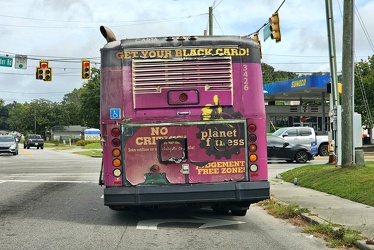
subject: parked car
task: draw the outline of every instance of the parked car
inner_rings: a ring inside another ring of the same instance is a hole
[[[27,136],[24,141],[24,149],[29,149],[31,147],[36,147],[38,149],[43,149],[44,147],[44,141],[41,136],[42,135],[35,134],[31,134]]]
[[[18,143],[13,135],[0,135],[0,153],[10,153],[14,155],[18,155]]]
[[[267,138],[267,148],[268,160],[284,160],[290,162],[296,161],[298,163],[306,163],[306,162],[314,159],[314,156],[310,152],[309,148],[303,145],[299,144],[291,144],[284,139],[276,136],[268,135]]]

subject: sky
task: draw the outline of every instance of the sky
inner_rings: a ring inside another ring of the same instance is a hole
[[[0,57],[13,58],[17,55],[27,55],[27,68],[15,69],[15,59],[12,67],[0,66],[0,97],[6,104],[16,102],[23,103],[42,98],[55,102],[62,102],[64,95],[82,87],[85,81],[81,79],[81,58],[91,59],[91,66],[100,68],[100,50],[106,43],[99,30],[100,25],[108,26],[119,40],[129,38],[203,35],[208,28],[208,17],[209,7],[213,7],[213,35],[227,35],[246,36],[260,29],[278,8],[282,38],[280,44],[271,39],[263,40],[263,29],[259,34],[261,41],[263,57],[262,62],[271,65],[275,70],[279,70],[305,74],[313,72],[330,72],[325,0],[287,0],[282,4],[283,0],[116,0],[105,0],[0,0]],[[374,16],[371,12],[374,8],[374,0],[355,0],[354,47],[355,61],[366,60],[374,54],[372,39],[374,39]],[[333,7],[337,69],[341,73],[342,55],[343,11],[343,0],[331,0]],[[35,71],[40,59],[48,61],[53,73],[51,82],[36,80]]]

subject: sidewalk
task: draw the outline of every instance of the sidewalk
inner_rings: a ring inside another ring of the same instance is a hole
[[[288,204],[296,204],[303,208],[308,208],[311,214],[315,216],[310,216],[312,220],[321,220],[334,224],[343,225],[347,228],[353,229],[359,231],[364,236],[374,240],[374,207],[355,202],[331,195],[310,189],[301,187],[284,181],[280,179],[271,179],[270,184],[271,194],[275,195],[275,198]],[[374,249],[374,245],[369,245],[365,244],[365,241],[361,241],[359,245],[360,249]],[[312,218],[317,216],[319,218]]]

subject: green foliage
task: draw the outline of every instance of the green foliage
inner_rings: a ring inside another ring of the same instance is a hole
[[[374,126],[372,118],[372,111],[374,108],[374,99],[371,97],[374,96],[374,55],[370,56],[372,57],[368,57],[368,60],[359,62],[355,64],[355,76],[354,83],[355,91],[354,89],[355,97],[354,96],[355,104],[355,111],[362,115],[362,125],[371,128]]]
[[[85,146],[89,144],[95,144],[100,143],[100,141],[94,140],[80,140],[76,142],[76,145],[79,146]]]
[[[291,72],[281,71],[275,71],[275,69],[271,66],[265,63],[262,63],[262,68],[263,82],[264,84],[269,83],[291,79],[299,77],[299,75],[295,73]]]
[[[329,246],[332,247],[338,247],[342,246],[347,247],[355,247],[357,243],[357,241],[363,239],[363,237],[357,232],[353,230],[343,228],[339,228],[335,227],[331,224],[327,223],[323,224],[311,224],[306,227],[303,231],[304,233],[313,234],[319,235],[324,237],[327,242],[329,242]]]
[[[93,142],[88,144],[82,147],[85,149],[96,149],[101,148],[101,143],[99,142]]]
[[[303,213],[305,213],[309,212],[309,210],[305,208],[300,208],[298,205],[294,204],[283,204],[271,198],[271,199],[266,200],[259,203],[260,205],[265,206],[265,207],[269,212],[269,213],[278,218],[287,219],[291,218],[295,218],[299,216]]]
[[[330,247],[352,247],[356,246],[358,240],[364,239],[359,233],[359,232],[341,227],[336,227],[330,223],[317,224],[306,221],[303,223],[297,223],[296,221],[302,220],[301,214],[311,212],[307,209],[301,208],[297,205],[291,204],[286,204],[278,201],[271,197],[272,198],[258,203],[268,211],[268,213],[278,218],[285,219],[290,219],[291,222],[295,224],[304,226],[303,232],[305,233],[312,234],[318,237],[323,238],[327,241]]]
[[[74,89],[72,92],[65,95],[62,102],[53,102],[43,99],[37,99],[22,104],[15,102],[5,105],[4,100],[0,99],[0,129],[12,130],[20,132],[24,134],[36,133],[44,136],[46,131],[55,126],[60,126],[79,125],[89,127],[99,127],[100,93],[100,70],[92,67],[92,75],[90,80],[86,81],[80,89]]]
[[[65,95],[61,104],[64,110],[66,110],[67,115],[66,120],[66,124],[73,125],[83,125],[84,123],[79,111],[81,110],[81,89],[74,89],[72,92]]]
[[[8,123],[6,118],[9,116],[9,112],[15,104],[15,102],[7,105],[5,105],[5,101],[1,99],[0,100],[0,129],[3,130],[10,130],[10,127]]]
[[[91,79],[84,84],[81,90],[80,96],[81,104],[80,114],[84,122],[84,126],[96,128],[99,127],[100,111],[100,70],[93,68],[92,73]]]
[[[102,150],[88,150],[90,151],[85,151],[73,152],[76,154],[84,155],[94,157],[102,157]]]
[[[357,202],[369,205],[374,207],[374,162],[367,161],[365,167],[359,166],[355,166],[344,168],[335,167],[335,166],[327,164],[323,165],[312,165],[296,168],[283,173],[281,175],[284,180],[292,183],[295,177],[298,179],[298,185],[331,194]]]

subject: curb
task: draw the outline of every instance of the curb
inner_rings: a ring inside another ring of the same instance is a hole
[[[366,240],[361,240],[357,242],[357,245],[360,250],[372,250],[374,249],[374,245],[370,245],[366,243]]]
[[[302,219],[312,224],[316,224],[317,225],[325,223],[329,223],[329,222],[315,215],[311,215],[307,213],[302,213],[300,216]],[[359,250],[374,250],[374,245],[370,244],[370,245],[366,243],[368,241],[366,240],[360,240],[358,241],[357,242],[357,246]],[[274,196],[273,195],[273,199],[279,203],[287,205],[288,203],[285,202],[280,200]],[[344,226],[343,224],[342,226]]]
[[[310,223],[315,224],[319,224],[328,223],[328,222],[322,219],[317,216],[311,215],[309,215],[305,213],[304,213],[300,215],[302,218],[304,220]],[[366,243],[368,241],[366,240],[359,240],[358,242],[357,240],[357,245],[358,249],[363,250],[374,250],[374,245],[370,245]]]

